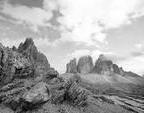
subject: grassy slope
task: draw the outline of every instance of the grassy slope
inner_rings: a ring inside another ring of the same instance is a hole
[[[91,74],[78,74],[81,76],[82,80],[82,81],[81,85],[96,94],[100,93],[101,95],[101,93],[108,94],[124,94],[139,95],[143,95],[144,93],[144,78],[139,76],[129,76],[131,75],[122,76],[117,74],[111,75],[107,75]],[[68,73],[60,75],[65,78],[68,78],[72,76],[72,74]]]
[[[82,79],[81,86],[92,92],[93,98],[95,98],[93,101],[94,104],[90,104],[90,106],[86,109],[88,110],[89,108],[91,113],[97,113],[95,112],[102,113],[106,113],[104,112],[111,113],[117,113],[121,112],[128,113],[143,113],[144,111],[144,78],[137,76],[132,76],[128,75],[124,76],[118,75],[117,74],[109,76],[108,75],[90,74],[86,74],[84,75],[80,74],[80,75]],[[74,74],[67,73],[62,75],[61,76],[67,79],[71,77]]]

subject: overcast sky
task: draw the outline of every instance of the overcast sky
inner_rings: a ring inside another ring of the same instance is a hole
[[[0,41],[3,45],[8,46],[17,45],[22,41],[24,41],[26,37],[32,37],[39,50],[44,53],[47,57],[51,65],[56,68],[60,72],[64,72],[66,63],[74,57],[78,58],[84,55],[91,55],[95,61],[99,54],[105,54],[112,59],[126,70],[130,70],[135,72],[139,74],[144,74],[144,0],[0,0]]]

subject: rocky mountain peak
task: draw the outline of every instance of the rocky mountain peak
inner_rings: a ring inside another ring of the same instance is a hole
[[[31,61],[35,69],[37,75],[45,75],[50,68],[50,65],[48,61],[46,56],[42,53],[38,51],[37,47],[36,47],[32,38],[27,38],[24,43],[21,43],[18,48],[18,52],[22,53],[23,55]]]

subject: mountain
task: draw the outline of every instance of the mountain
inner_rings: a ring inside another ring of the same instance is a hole
[[[80,71],[77,71],[77,73],[81,76],[83,84],[81,85],[84,86],[86,88],[90,89],[98,94],[113,94],[117,95],[121,94],[123,95],[127,94],[132,95],[141,95],[141,97],[144,93],[144,78],[132,72],[128,72],[123,70],[121,66],[120,68],[117,64],[115,64],[105,56],[104,55],[100,55],[98,59],[96,61],[94,66],[93,67],[92,60],[90,56],[85,56],[80,58],[80,60],[84,58],[91,59],[91,60],[86,60],[85,59],[86,63],[84,62],[79,66],[86,67],[82,69],[88,73],[84,73]],[[66,78],[70,77],[68,76],[74,73],[70,72],[62,75],[65,79]],[[78,70],[78,68],[79,64],[80,63],[76,64]]]
[[[66,71],[67,69],[66,73],[77,73],[86,74],[93,73],[105,75],[117,74],[125,76],[123,75],[131,75],[129,74],[133,75],[140,76],[132,72],[128,72],[124,71],[122,67],[120,67],[116,64],[115,64],[105,56],[101,54],[97,60],[96,61],[94,66],[93,64],[93,60],[91,56],[81,56],[83,57],[79,58],[78,63],[76,63],[76,59],[75,58],[69,62],[66,66]]]
[[[76,59],[71,60],[67,65],[67,73],[59,75],[59,73],[53,68],[51,66],[46,57],[43,53],[39,52],[32,38],[27,38],[24,43],[21,43],[17,49],[14,45],[12,48],[6,47],[0,44],[0,113],[122,113],[120,112],[129,113],[144,113],[144,103],[143,105],[144,97],[144,78],[141,77],[131,72],[126,72],[104,56],[100,55],[94,66],[91,56],[87,56],[81,57],[77,63]]]

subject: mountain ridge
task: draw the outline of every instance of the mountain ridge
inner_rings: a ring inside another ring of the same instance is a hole
[[[79,58],[78,63],[77,62],[76,64],[77,60],[75,57],[72,61],[71,59],[70,62],[66,64],[66,73],[76,73],[87,74],[92,73],[103,74],[110,75],[115,73],[117,74],[124,75],[128,74],[126,75],[130,75],[130,74],[134,76],[141,76],[131,71],[125,71],[121,66],[120,68],[117,64],[113,63],[113,61],[108,58],[103,54],[101,54],[95,62],[95,64],[93,64],[93,60],[91,56],[87,55],[88,56],[83,56]],[[84,61],[87,60],[87,62]],[[84,70],[85,72],[82,71]]]

